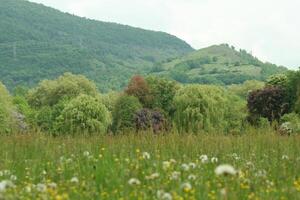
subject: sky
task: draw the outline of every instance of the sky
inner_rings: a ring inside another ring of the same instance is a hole
[[[300,0],[31,0],[29,1],[40,3],[60,10],[66,12],[80,16],[103,21],[119,23],[147,29],[166,32],[176,36],[188,42],[193,48],[198,49],[216,44],[226,43],[246,50],[263,61],[268,61],[279,65],[283,65],[296,70],[300,65]]]

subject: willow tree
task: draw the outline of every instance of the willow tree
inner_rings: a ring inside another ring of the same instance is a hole
[[[204,85],[193,85],[188,85],[180,89],[175,96],[174,103],[176,107],[175,118],[175,123],[177,128],[179,132],[192,132],[194,133],[202,131],[211,132],[216,131],[220,132],[229,131],[240,128],[243,117],[240,112],[236,112],[243,107],[243,103],[240,103],[240,99],[236,98],[224,89],[220,87],[216,86]],[[234,123],[230,122],[235,119]]]
[[[12,114],[13,114],[13,106],[11,97],[5,86],[0,82],[0,134],[3,133],[7,133],[11,131],[14,125],[14,122]]]

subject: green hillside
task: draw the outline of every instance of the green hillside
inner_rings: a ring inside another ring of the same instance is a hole
[[[185,42],[171,35],[161,32],[150,31],[112,23],[108,23],[82,18],[53,9],[42,5],[21,0],[1,0],[0,5],[0,79],[10,88],[20,84],[31,86],[43,79],[51,79],[67,71],[82,74],[95,81],[101,90],[118,89],[125,85],[130,76],[137,73],[146,73],[152,68],[154,63],[160,62],[163,60],[176,57],[193,51],[193,49]]]
[[[264,80],[270,75],[287,71],[287,69],[283,67],[279,67],[273,64],[262,62],[244,50],[240,50],[238,51],[226,44],[216,45],[196,51],[176,59],[171,59],[165,62],[163,62],[157,65],[152,69],[152,73],[172,78],[183,83],[194,83],[217,84],[225,85],[241,83],[247,80],[255,79],[258,80]]]

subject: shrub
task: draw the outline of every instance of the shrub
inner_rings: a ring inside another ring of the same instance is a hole
[[[255,116],[268,118],[269,122],[275,121],[273,120],[279,121],[280,117],[287,113],[289,110],[289,105],[286,99],[285,94],[286,94],[284,90],[280,87],[266,87],[266,88],[259,90],[254,91],[249,94],[247,101],[248,101],[247,105],[250,115]]]
[[[40,83],[37,87],[29,91],[27,98],[30,105],[38,108],[44,106],[52,106],[58,103],[62,99],[71,99],[83,94],[94,96],[98,95],[97,94],[97,90],[95,84],[83,76],[81,75],[74,75],[70,73],[66,73],[55,80],[45,80]]]
[[[267,80],[267,85],[270,86],[275,86],[285,88],[287,87],[288,79],[287,75],[283,74],[277,74],[270,76]]]
[[[96,98],[86,95],[80,95],[72,100],[67,104],[65,106],[60,115],[56,120],[55,129],[60,133],[99,133],[101,134],[106,133],[108,125],[109,125],[110,121],[109,113],[107,109],[101,101]]]
[[[299,134],[300,132],[300,116],[298,114],[294,113],[288,113],[290,114],[285,114],[280,120],[281,123],[280,128],[279,130],[281,134],[286,135],[295,134]]]
[[[135,125],[134,118],[135,113],[142,108],[142,106],[138,99],[136,97],[127,95],[121,95],[116,102],[112,115],[113,121],[112,126],[112,130],[114,133],[119,132],[121,132],[129,129],[130,130],[134,129]]]
[[[142,109],[135,113],[135,121],[136,131],[152,129],[154,133],[157,133],[165,128],[165,119],[163,115],[163,114],[158,111],[154,111],[147,109]]]

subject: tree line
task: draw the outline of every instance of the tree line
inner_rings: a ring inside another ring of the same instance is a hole
[[[78,134],[117,134],[129,132],[147,132],[151,131],[156,134],[174,131],[180,133],[209,133],[240,134],[245,133],[248,126],[257,128],[271,125],[281,133],[288,134],[300,132],[300,120],[299,116],[300,110],[300,72],[296,71],[285,74],[273,75],[266,82],[254,81],[247,81],[242,84],[224,87],[213,85],[187,84],[183,85],[169,79],[153,76],[144,77],[137,75],[131,78],[126,88],[120,92],[112,91],[104,94],[100,93],[94,82],[81,75],[66,73],[56,79],[42,81],[34,88],[28,90],[22,87],[17,87],[11,95],[3,84],[0,84],[0,133],[4,133],[39,131],[55,135]]]

